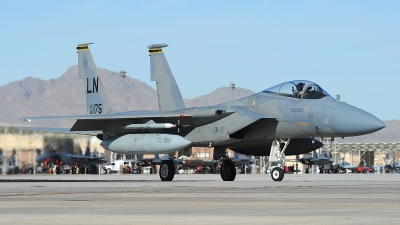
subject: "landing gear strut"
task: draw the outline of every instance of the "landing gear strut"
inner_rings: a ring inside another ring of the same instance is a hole
[[[162,181],[172,181],[174,177],[175,171],[175,167],[173,161],[174,160],[163,160],[160,166],[160,169],[159,174]]]
[[[274,140],[272,143],[269,160],[269,170],[270,168],[271,178],[275,181],[282,181],[284,176],[284,172],[282,168],[281,167],[285,160],[285,151],[290,141],[290,139],[289,139],[285,141],[283,140]],[[284,146],[281,151],[280,147],[280,143],[284,143]]]

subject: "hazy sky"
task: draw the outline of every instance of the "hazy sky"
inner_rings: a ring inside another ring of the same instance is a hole
[[[157,43],[168,43],[165,53],[184,98],[191,98],[208,93],[222,86],[229,86],[230,81],[239,86],[256,92],[289,80],[304,79],[316,82],[331,95],[341,94],[343,101],[365,110],[384,120],[400,119],[400,1],[189,1],[42,1],[0,1],[0,86],[30,76],[47,80],[59,77],[71,66],[77,64],[76,44],[94,42],[91,48],[96,65],[113,71],[126,70],[129,76],[140,80],[155,88],[155,83],[150,81],[150,69],[147,45]]]

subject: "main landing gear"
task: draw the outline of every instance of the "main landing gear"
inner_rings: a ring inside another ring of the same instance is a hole
[[[281,167],[285,160],[285,151],[290,141],[290,139],[289,139],[285,141],[283,140],[274,140],[272,143],[269,159],[269,166],[271,177],[274,181],[282,181],[284,177],[284,172],[282,168]],[[280,147],[280,143],[284,143],[284,146],[281,151]]]
[[[163,160],[160,166],[160,169],[159,174],[162,181],[172,181],[174,177],[175,171],[175,167],[173,161],[174,160]]]
[[[234,163],[229,159],[223,159],[222,164],[220,170],[220,174],[223,181],[234,181],[234,180],[236,176],[236,169]]]
[[[214,148],[213,159],[216,160],[222,160],[221,163],[220,174],[223,181],[234,181],[236,176],[236,169],[234,164],[232,161],[229,157],[227,152],[225,151],[227,150],[226,147],[221,147],[217,146],[215,147]],[[210,142],[210,146],[211,148],[211,144]]]

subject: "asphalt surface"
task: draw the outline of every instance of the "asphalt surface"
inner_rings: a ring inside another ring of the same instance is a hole
[[[28,175],[0,176],[0,224],[159,224],[270,224],[274,223],[301,224],[400,224],[400,174],[353,174],[285,175],[283,182],[273,182],[269,175],[237,175],[235,182],[223,182],[218,175],[175,175],[174,182],[160,182],[158,175]]]

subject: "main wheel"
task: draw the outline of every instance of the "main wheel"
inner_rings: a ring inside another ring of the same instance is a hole
[[[234,181],[236,176],[236,169],[234,163],[230,160],[224,160],[222,163],[220,171],[220,174],[223,181]]]
[[[111,174],[111,169],[107,169],[107,174]]]
[[[175,168],[172,160],[164,160],[166,161],[162,161],[160,168],[159,174],[162,181],[172,181],[174,177],[175,172]]]
[[[282,181],[284,176],[284,172],[283,169],[280,168],[280,167],[276,167],[272,170],[271,174],[271,178],[275,181]]]

